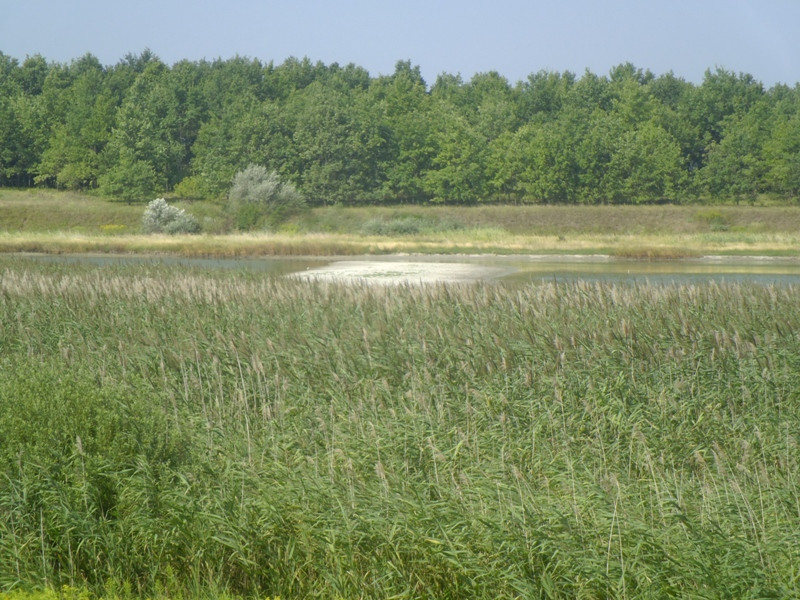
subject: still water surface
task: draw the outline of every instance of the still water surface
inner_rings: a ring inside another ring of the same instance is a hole
[[[34,260],[61,263],[103,266],[122,265],[186,266],[195,269],[211,269],[241,270],[275,276],[289,276],[306,280],[366,281],[377,283],[454,282],[484,281],[516,283],[550,281],[565,282],[578,280],[635,283],[649,283],[752,282],[766,284],[800,284],[800,257],[765,258],[761,257],[712,257],[671,261],[638,261],[599,256],[482,256],[373,256],[322,258],[273,257],[238,259],[201,259],[161,256],[75,255],[25,255]]]

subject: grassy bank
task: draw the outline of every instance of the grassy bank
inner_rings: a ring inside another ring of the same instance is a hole
[[[230,595],[293,598],[530,598],[625,597],[747,598],[794,597],[800,594],[798,447],[800,440],[800,289],[731,285],[657,287],[574,284],[505,288],[496,286],[372,288],[300,283],[243,273],[143,267],[61,266],[0,257],[0,576],[0,590],[73,587],[112,597],[147,595],[178,597]]]
[[[42,190],[0,190],[0,252],[110,252],[133,253],[164,252],[192,256],[338,255],[403,252],[414,253],[488,253],[511,254],[548,253],[596,253],[645,258],[676,258],[712,254],[796,255],[800,246],[800,207],[774,206],[719,207],[699,206],[498,206],[362,207],[358,208],[320,207],[294,217],[274,231],[249,234],[231,233],[224,206],[209,202],[177,203],[200,220],[204,235],[167,238],[139,235],[143,205],[129,205],[73,193]]]

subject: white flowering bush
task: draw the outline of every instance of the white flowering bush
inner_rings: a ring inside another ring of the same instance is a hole
[[[147,204],[142,219],[142,229],[146,233],[188,234],[200,232],[200,225],[195,218],[184,210],[168,204],[164,198],[158,198]]]
[[[264,220],[275,225],[289,215],[306,207],[306,201],[300,192],[290,183],[281,181],[277,173],[259,165],[251,165],[235,175],[228,195],[229,203],[239,229],[251,229]]]

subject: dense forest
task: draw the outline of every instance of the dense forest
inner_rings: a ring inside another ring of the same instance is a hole
[[[187,198],[224,197],[236,173],[251,164],[263,165],[297,187],[312,203],[371,204],[439,202],[621,203],[682,202],[700,200],[740,203],[763,195],[794,200],[800,193],[800,85],[765,87],[753,77],[718,68],[707,72],[699,86],[670,73],[657,76],[628,63],[613,67],[607,76],[540,71],[514,84],[495,72],[475,74],[469,81],[444,72],[430,85],[410,62],[399,61],[392,75],[372,76],[364,68],[290,58],[278,65],[241,57],[210,61],[182,61],[169,66],[148,50],[106,67],[90,53],[68,64],[52,62],[37,54],[21,61],[0,52],[0,186],[41,186],[93,191],[122,200],[143,200],[166,194]]]

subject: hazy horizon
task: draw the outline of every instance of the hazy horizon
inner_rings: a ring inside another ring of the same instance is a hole
[[[685,0],[656,5],[624,0],[600,5],[589,0],[577,0],[552,6],[541,2],[499,0],[490,7],[475,0],[430,3],[412,0],[399,7],[385,1],[348,0],[332,5],[306,0],[288,3],[229,0],[225,3],[182,0],[144,0],[132,8],[94,0],[74,0],[51,5],[43,0],[34,0],[5,7],[0,26],[0,52],[20,60],[39,53],[49,61],[65,63],[91,52],[105,65],[114,65],[128,55],[149,49],[166,63],[244,56],[278,64],[292,56],[325,63],[356,64],[374,76],[392,73],[397,60],[408,60],[419,67],[429,85],[442,73],[460,74],[466,81],[476,73],[496,71],[513,83],[541,70],[582,73],[587,69],[602,76],[615,66],[627,62],[658,75],[669,72],[695,83],[700,83],[706,70],[718,68],[751,75],[766,86],[800,83],[800,37],[794,34],[800,19],[800,3],[788,1],[709,0],[701,5]]]

